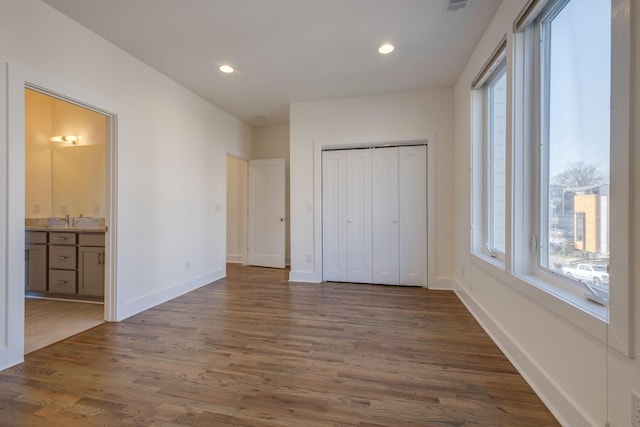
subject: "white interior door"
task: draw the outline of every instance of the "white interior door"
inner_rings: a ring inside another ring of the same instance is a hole
[[[399,258],[400,266],[400,285],[422,286],[426,285],[427,271],[427,179],[426,173],[427,167],[427,146],[408,146],[399,148],[399,220],[400,254]]]
[[[281,268],[285,268],[285,159],[249,160],[249,184],[248,193],[249,203],[248,226],[248,265]]]
[[[372,221],[373,225],[372,240],[372,265],[373,283],[395,285],[399,284],[399,242],[398,205],[399,195],[398,172],[398,147],[389,147],[373,149],[372,160]]]
[[[323,217],[323,279],[327,281],[347,281],[347,182],[346,151],[324,151],[322,157],[322,195]]]
[[[371,232],[372,228],[371,197],[371,149],[347,150],[347,258],[348,282],[372,283],[372,247]]]

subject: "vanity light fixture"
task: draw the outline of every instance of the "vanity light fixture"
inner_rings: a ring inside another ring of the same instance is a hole
[[[386,44],[382,44],[378,49],[378,52],[385,55],[390,53],[394,51],[395,48],[394,45],[393,45],[389,43],[384,43]]]
[[[80,136],[68,135],[64,135],[62,136],[55,136],[50,138],[51,143],[52,142],[65,142],[71,144],[76,144],[76,142],[81,140],[83,138]]]
[[[221,65],[219,68],[220,71],[224,73],[229,74],[234,72],[234,68],[229,65],[228,65],[224,64],[226,65]]]

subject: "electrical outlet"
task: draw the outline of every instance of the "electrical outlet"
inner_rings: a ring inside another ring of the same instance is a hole
[[[631,395],[631,421],[633,427],[640,427],[640,394],[632,390]]]

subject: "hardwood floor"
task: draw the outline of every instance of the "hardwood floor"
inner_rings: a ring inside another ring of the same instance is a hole
[[[25,363],[0,373],[0,426],[108,426],[131,425],[179,426],[450,426],[554,426],[558,423],[452,292],[411,288],[330,283],[320,284],[287,283],[288,271],[228,265],[228,277],[119,323],[107,323],[27,355]]]
[[[100,304],[41,299],[25,298],[25,354],[44,347],[96,326],[104,323],[104,306]]]

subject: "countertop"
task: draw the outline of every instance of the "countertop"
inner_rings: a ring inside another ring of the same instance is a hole
[[[25,218],[25,231],[32,231],[65,232],[86,233],[104,233],[108,231],[104,218],[86,217],[78,217],[54,218]],[[65,224],[69,224],[67,227]]]
[[[104,226],[78,226],[66,228],[64,225],[59,226],[57,225],[55,226],[25,226],[25,231],[39,231],[62,232],[68,232],[83,233],[87,232],[101,233],[105,233],[108,229]]]

